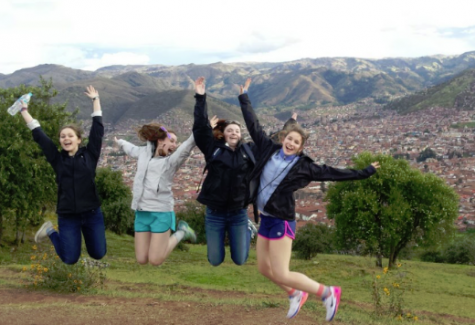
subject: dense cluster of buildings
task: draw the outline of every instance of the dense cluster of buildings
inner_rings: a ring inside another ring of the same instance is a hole
[[[475,134],[473,124],[474,113],[470,111],[461,111],[437,107],[404,115],[399,115],[392,111],[385,111],[368,103],[360,103],[352,105],[300,112],[297,119],[310,133],[305,149],[306,153],[318,163],[343,168],[352,164],[351,158],[364,151],[387,154],[407,158],[413,167],[425,172],[433,173],[444,179],[460,196],[459,217],[455,224],[462,231],[469,227],[475,227]],[[137,127],[150,121],[128,120],[112,127],[107,127],[100,166],[109,166],[122,172],[124,180],[131,187],[136,169],[136,160],[126,156],[114,145],[113,137],[125,139],[138,145],[142,145],[136,134]],[[204,157],[196,146],[192,153],[176,175],[173,188],[177,211],[181,208],[185,202],[196,198],[196,191],[203,177]],[[332,224],[332,220],[327,219],[323,192],[327,184],[320,182],[315,182],[296,193],[297,218],[300,225],[310,221],[318,223]],[[160,122],[176,131],[181,141],[191,134],[192,121],[183,117],[168,113],[157,118]],[[285,123],[271,116],[259,115],[260,121],[266,131],[270,133],[280,130]],[[418,163],[420,155],[427,147],[433,153],[433,157]],[[244,138],[249,138],[243,128]]]

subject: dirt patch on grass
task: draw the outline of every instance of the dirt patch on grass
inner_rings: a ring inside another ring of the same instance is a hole
[[[0,305],[1,323],[13,325],[28,324],[165,324],[228,324],[232,325],[243,324],[316,324],[320,323],[315,316],[302,311],[295,320],[289,320],[285,318],[287,310],[282,306],[271,308],[243,307],[242,305],[200,303],[181,301],[162,301],[150,298],[132,298],[97,296],[87,296],[75,294],[62,294],[34,291],[23,289],[2,288],[0,298]],[[208,294],[215,296],[220,292],[213,291]],[[318,315],[324,324],[324,315]],[[225,294],[229,299],[229,293]]]

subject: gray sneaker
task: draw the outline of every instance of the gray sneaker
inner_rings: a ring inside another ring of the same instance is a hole
[[[178,226],[177,229],[180,230],[184,231],[185,235],[183,239],[188,240],[189,240],[193,243],[195,243],[197,239],[194,231],[185,221],[181,220],[178,222]]]
[[[48,221],[44,223],[36,233],[34,239],[36,243],[38,243],[48,236],[48,230],[52,229],[53,227],[53,223],[52,225],[51,221]]]
[[[252,239],[257,235],[258,231],[257,229],[250,219],[248,219],[248,229],[250,230],[251,234],[251,239]]]
[[[336,287],[338,286],[332,287],[334,286],[330,287],[331,293],[331,295],[325,299],[323,299],[323,305],[325,306],[326,310],[326,320],[329,321],[333,320],[334,317],[338,309],[339,303],[340,303],[341,293],[341,287]]]

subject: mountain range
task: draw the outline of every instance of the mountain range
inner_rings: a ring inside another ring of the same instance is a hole
[[[302,59],[288,62],[274,63],[216,63],[204,65],[191,64],[178,66],[146,65],[111,66],[92,71],[79,70],[57,65],[47,64],[19,70],[11,74],[0,74],[0,87],[5,88],[14,87],[21,84],[32,85],[38,84],[40,75],[47,79],[52,79],[55,87],[60,92],[54,101],[61,102],[68,101],[68,109],[80,108],[79,117],[88,117],[90,110],[90,103],[84,100],[83,91],[86,85],[92,84],[100,92],[103,108],[114,123],[126,118],[150,119],[170,110],[181,109],[186,115],[191,115],[194,103],[193,94],[193,81],[200,76],[205,76],[210,112],[226,118],[235,118],[240,116],[237,98],[239,87],[249,76],[253,79],[249,92],[253,105],[257,108],[290,108],[303,110],[325,105],[346,105],[369,97],[380,103],[388,103],[388,108],[396,108],[408,103],[399,101],[398,105],[394,104],[394,99],[412,94],[428,94],[428,89],[449,85],[451,80],[475,67],[475,51],[451,56],[443,56],[439,55],[416,58],[387,58],[383,59],[333,58]],[[461,92],[467,91],[459,87]],[[470,83],[464,82],[467,87]]]

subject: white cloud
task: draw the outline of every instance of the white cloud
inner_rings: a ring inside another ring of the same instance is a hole
[[[92,69],[111,64],[173,64],[210,63],[218,60],[229,61],[280,61],[295,60],[303,57],[346,56],[375,58],[400,56],[409,57],[437,54],[458,54],[475,49],[475,39],[472,9],[472,0],[452,0],[449,7],[444,3],[407,0],[394,1],[366,0],[344,0],[320,1],[315,0],[271,1],[241,0],[235,3],[215,0],[188,0],[166,1],[136,0],[132,2],[107,0],[0,0],[0,43],[9,45],[0,52],[0,73],[10,73],[18,69],[45,63],[54,63],[76,68]]]

